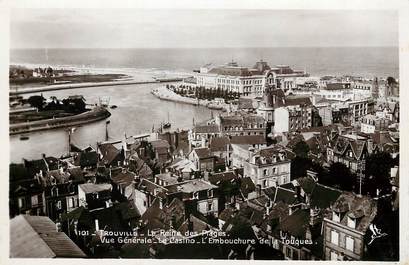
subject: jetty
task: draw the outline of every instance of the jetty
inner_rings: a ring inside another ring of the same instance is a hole
[[[9,130],[9,134],[12,135],[32,132],[37,131],[54,129],[67,127],[78,126],[80,125],[98,121],[108,118],[111,114],[107,109],[99,106],[98,106],[88,111],[80,114],[67,117],[56,118],[36,121],[13,124],[10,125]]]
[[[10,89],[9,95],[17,95],[35,93],[49,91],[61,90],[81,88],[91,87],[110,86],[124,85],[141,84],[152,84],[159,83],[178,82],[184,80],[181,78],[160,78],[160,79],[140,81],[132,80],[120,81],[100,82],[68,84],[67,83],[54,85],[43,86],[39,87],[21,88],[16,88]]]

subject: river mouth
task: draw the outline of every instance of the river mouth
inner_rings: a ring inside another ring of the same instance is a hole
[[[161,123],[167,121],[169,112],[169,120],[173,126],[168,131],[173,131],[177,129],[188,129],[192,127],[194,122],[200,122],[210,118],[212,111],[205,107],[160,100],[150,93],[152,89],[162,86],[164,84],[142,84],[138,85],[106,86],[81,88],[66,90],[52,91],[42,92],[44,97],[47,98],[54,96],[58,98],[65,98],[71,95],[83,95],[86,100],[87,104],[91,104],[98,103],[101,99],[105,99],[109,100],[109,105],[117,105],[116,109],[109,109],[111,115],[108,119],[110,122],[108,126],[104,120],[82,125],[75,130],[71,137],[72,144],[82,147],[91,146],[96,147],[97,141],[105,141],[106,135],[106,126],[108,130],[109,139],[115,140],[122,139],[125,134],[129,136],[155,131],[159,128]],[[21,163],[22,159],[36,159],[40,158],[42,153],[46,153],[47,155],[59,157],[68,152],[68,136],[67,129],[62,128],[58,129],[45,131],[40,131],[28,133],[29,139],[24,141],[20,140],[17,135],[10,135],[10,161],[16,163]],[[35,94],[26,94],[29,96]],[[218,111],[213,111],[214,114]]]

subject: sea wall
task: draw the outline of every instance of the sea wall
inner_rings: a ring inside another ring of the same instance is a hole
[[[67,117],[43,120],[16,124],[11,124],[9,128],[9,134],[12,135],[31,132],[45,130],[68,127],[76,126],[89,123],[99,121],[108,118],[111,114],[109,111],[102,107],[96,107],[91,110],[80,114]]]
[[[203,100],[186,97],[179,95],[168,89],[164,86],[161,87],[157,88],[156,88],[151,91],[151,93],[160,99],[165,100],[181,103],[209,107],[207,108],[218,110],[227,110],[229,106],[228,104],[222,103],[224,104],[219,104],[214,102],[210,100]]]

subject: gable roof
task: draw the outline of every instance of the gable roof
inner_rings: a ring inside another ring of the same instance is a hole
[[[10,220],[10,257],[15,258],[54,258],[59,257],[82,258],[86,257],[85,253],[64,233],[56,231],[56,225],[48,217],[38,216],[20,215]]]
[[[212,157],[212,155],[210,151],[210,148],[205,147],[203,148],[198,148],[192,149],[194,150],[191,152],[195,152],[199,158],[200,159]]]
[[[110,143],[107,143],[99,145],[99,151],[102,155],[102,162],[106,164],[111,164],[121,153],[121,151],[119,150]]]

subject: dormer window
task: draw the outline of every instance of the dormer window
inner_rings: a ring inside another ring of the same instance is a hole
[[[199,199],[199,193],[198,192],[194,192],[193,195],[194,200],[195,199]]]
[[[340,222],[340,213],[334,212],[333,211],[332,220],[336,222]]]
[[[352,218],[348,216],[347,221],[347,226],[354,229],[356,228],[356,219],[354,218]]]

